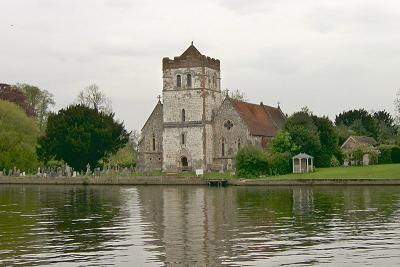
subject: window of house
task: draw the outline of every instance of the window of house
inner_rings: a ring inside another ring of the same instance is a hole
[[[192,78],[191,74],[187,74],[187,87],[190,88],[192,87]]]
[[[225,155],[225,141],[223,137],[221,140],[221,154],[223,158]]]
[[[176,80],[176,85],[179,89],[181,86],[181,75],[177,75]]]
[[[156,143],[155,134],[153,134],[152,139],[152,146],[154,152],[156,149]]]
[[[182,122],[185,122],[186,121],[185,110],[186,109],[182,109],[181,116]]]

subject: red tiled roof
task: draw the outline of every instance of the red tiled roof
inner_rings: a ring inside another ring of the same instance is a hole
[[[242,119],[249,129],[251,135],[260,136],[266,136],[271,137],[275,136],[277,132],[284,124],[286,119],[280,108],[276,108],[268,106],[262,104],[258,105],[241,101],[230,99],[233,106],[239,114]]]

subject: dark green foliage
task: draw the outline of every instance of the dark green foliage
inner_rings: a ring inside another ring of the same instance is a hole
[[[269,174],[272,175],[279,175],[286,174],[292,172],[292,157],[290,153],[280,153],[272,152],[266,154],[268,163],[269,170]]]
[[[393,146],[392,149],[391,154],[391,158],[393,163],[400,163],[400,147],[398,146]]]
[[[377,120],[382,123],[389,128],[393,128],[391,129],[395,130],[394,118],[391,115],[391,114],[384,110],[380,111],[374,112],[372,116]]]
[[[268,174],[269,169],[268,168],[268,162],[266,157],[262,150],[258,149],[253,146],[245,146],[239,150],[236,156],[236,162],[237,176],[246,178],[253,177],[258,177],[262,175]]]
[[[327,167],[331,166],[331,162],[332,156],[336,154],[338,150],[338,139],[339,141],[338,135],[334,128],[333,123],[326,117],[322,117],[312,116],[313,121],[316,126],[318,130],[320,143],[321,143],[321,149],[319,154],[315,154],[315,162],[316,166],[321,167]]]
[[[352,110],[341,113],[337,115],[335,121],[335,125],[343,125],[350,128],[360,135],[365,135],[374,137],[375,139],[379,139],[380,132],[378,120],[373,117],[369,112],[364,109],[360,109],[356,110]]]
[[[48,119],[47,128],[44,136],[39,139],[38,155],[41,160],[46,161],[53,159],[59,160],[63,160],[77,170],[81,170],[85,169],[88,162],[92,168],[97,166],[99,160],[103,159],[115,153],[127,143],[129,136],[122,123],[114,121],[114,114],[106,114],[94,109],[79,105],[75,105],[59,111],[58,114],[51,114]]]
[[[311,117],[308,113],[304,112],[298,112],[290,116],[286,122],[284,128],[290,135],[294,143],[298,148],[296,153],[300,152],[304,152],[311,155],[316,155],[320,153],[321,148],[321,144],[319,138],[318,129],[315,125]]]
[[[392,163],[392,157],[391,159],[392,151],[392,147],[394,146],[388,145],[381,145],[377,147],[380,153],[378,157],[378,163],[381,164],[388,164]]]

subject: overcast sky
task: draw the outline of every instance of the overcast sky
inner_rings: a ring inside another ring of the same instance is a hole
[[[81,89],[94,82],[111,98],[117,119],[124,120],[128,130],[140,129],[151,112],[162,89],[161,61],[163,57],[179,56],[194,41],[195,46],[204,54],[221,60],[222,88],[238,89],[244,92],[251,102],[276,106],[279,100],[284,112],[290,114],[306,105],[317,115],[327,115],[333,120],[335,114],[353,108],[394,111],[393,101],[400,84],[400,0],[330,0],[203,0],[199,1],[101,0],[0,0],[0,82],[12,84],[19,82],[35,85],[54,93],[57,110],[72,103]]]

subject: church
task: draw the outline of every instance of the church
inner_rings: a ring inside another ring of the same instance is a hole
[[[286,117],[279,107],[273,107],[262,104],[253,104],[225,97],[221,90],[221,82],[220,61],[201,54],[192,43],[181,55],[171,59],[167,57],[162,60],[163,81],[162,100],[159,98],[158,102],[141,130],[141,137],[138,147],[138,171],[144,172],[151,171],[177,172],[197,169],[210,170],[230,170],[235,169],[235,155],[242,146],[249,144],[264,148],[268,145],[279,129],[283,127]]]

